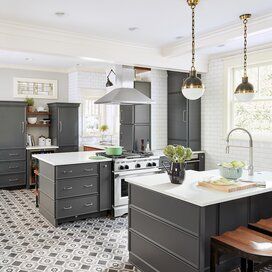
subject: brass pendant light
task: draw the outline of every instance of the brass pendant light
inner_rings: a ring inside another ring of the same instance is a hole
[[[199,2],[199,0],[187,0],[188,5],[191,7],[192,13],[192,64],[191,68],[190,75],[183,83],[182,90],[183,95],[188,99],[191,100],[195,100],[200,98],[204,93],[205,89],[203,84],[200,78],[198,76],[197,78],[197,73],[195,67],[195,8]]]
[[[253,85],[250,82],[249,84],[247,73],[247,24],[248,20],[251,16],[251,14],[244,14],[240,16],[240,18],[243,22],[244,26],[244,74],[242,78],[242,82],[243,83],[239,84],[234,93],[237,100],[242,102],[246,102],[250,101],[254,98],[254,94],[255,94]]]

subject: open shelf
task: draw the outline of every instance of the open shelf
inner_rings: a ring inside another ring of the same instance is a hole
[[[26,115],[29,116],[39,116],[50,115],[50,113],[48,112],[26,112]]]
[[[50,127],[50,124],[27,124],[27,127]]]

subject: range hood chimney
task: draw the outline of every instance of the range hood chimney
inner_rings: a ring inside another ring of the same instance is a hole
[[[117,88],[111,91],[96,101],[95,100],[95,104],[107,104],[122,105],[143,104],[152,104],[155,102],[149,98],[136,89],[134,88],[127,88],[121,87],[123,88]]]

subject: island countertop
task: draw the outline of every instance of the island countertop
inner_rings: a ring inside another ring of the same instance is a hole
[[[88,152],[89,151],[85,151],[81,152],[74,152],[56,153],[42,154],[38,154],[32,155],[32,157],[49,164],[54,166],[65,165],[78,164],[87,163],[102,162],[111,161],[111,159],[110,158],[100,159],[90,159],[91,156],[95,156],[97,152],[92,151]]]
[[[254,181],[266,181],[266,188],[258,187],[249,189],[230,193],[222,192],[197,186],[198,181],[203,181],[216,176],[220,177],[218,170],[213,170],[200,172],[189,170],[186,173],[186,177],[183,184],[172,184],[169,179],[168,175],[166,173],[139,177],[133,177],[126,179],[127,182],[174,198],[202,207],[225,202],[242,198],[260,194],[268,192],[272,192],[272,172],[255,172],[254,177],[249,177],[245,170],[242,178],[243,180]]]

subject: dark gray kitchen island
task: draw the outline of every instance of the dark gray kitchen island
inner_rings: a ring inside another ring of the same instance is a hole
[[[255,222],[262,218],[272,217],[272,172],[256,173],[251,180],[268,182],[266,188],[258,187],[242,191],[230,193],[220,192],[198,187],[197,182],[211,176],[220,175],[216,170],[203,172],[187,171],[185,182],[181,185],[171,184],[166,173],[150,176],[131,178],[129,181],[129,261],[143,272],[186,272],[209,271],[210,253],[210,237],[234,229],[239,226],[246,226],[250,222]],[[219,271],[229,271],[236,265],[238,260],[232,257],[221,260]],[[247,174],[242,177],[248,179]]]

